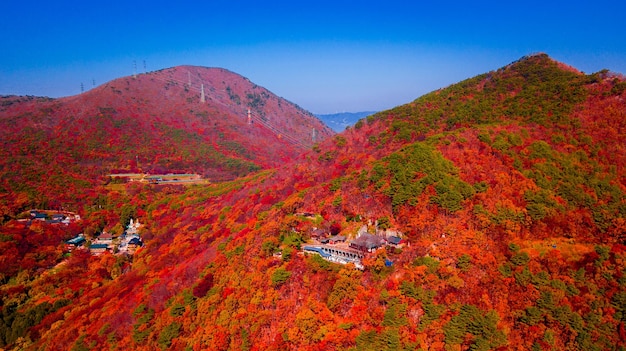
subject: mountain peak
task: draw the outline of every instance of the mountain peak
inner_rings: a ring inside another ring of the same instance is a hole
[[[561,70],[571,72],[571,73],[582,74],[582,72],[575,68],[552,58],[546,53],[535,53],[528,55],[524,56],[501,69],[524,69],[527,67],[531,66],[548,68],[549,67],[555,67]]]

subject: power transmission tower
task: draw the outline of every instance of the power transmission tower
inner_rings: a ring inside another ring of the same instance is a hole
[[[145,74],[147,72],[146,65],[146,60],[143,60],[143,64],[144,72]]]
[[[251,114],[251,110],[249,108],[248,110],[248,124],[252,124]]]
[[[81,95],[84,91],[84,85],[81,81]]]
[[[133,60],[133,78],[136,78],[137,75],[136,72],[137,71],[136,60]]]
[[[314,143],[316,142],[317,132],[315,128],[313,128],[312,133],[312,142]]]
[[[200,101],[201,103],[205,103],[205,96],[204,87],[202,83],[201,85],[201,94]]]

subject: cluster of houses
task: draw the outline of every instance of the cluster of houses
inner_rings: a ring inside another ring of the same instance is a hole
[[[139,234],[139,229],[141,226],[139,220],[134,221],[132,218],[124,233],[119,237],[113,236],[112,234],[105,231],[102,233],[88,245],[87,249],[94,255],[99,255],[105,252],[114,251],[118,253],[124,253],[133,254],[138,248],[143,246],[143,242]],[[87,241],[83,234],[79,234],[78,236],[66,241],[66,249],[69,251],[86,246]]]
[[[364,269],[361,260],[366,254],[375,252],[379,249],[384,247],[393,248],[399,248],[404,247],[405,243],[400,232],[389,230],[376,230],[377,234],[372,234],[368,232],[368,228],[364,225],[358,231],[356,237],[352,240],[348,241],[346,237],[341,235],[328,236],[325,231],[317,228],[311,232],[311,237],[320,244],[307,245],[302,248],[306,252],[317,253],[323,258],[329,261],[343,264],[352,263],[359,269]]]
[[[340,235],[328,236],[326,231],[316,228],[311,233],[311,237],[315,240],[324,245],[333,245],[347,242],[349,247],[359,251],[371,253],[382,247],[390,247],[401,248],[405,243],[400,232],[389,230],[377,230],[377,234],[369,234],[367,226],[363,225],[357,233],[356,238],[348,242],[346,236]]]
[[[78,221],[81,219],[79,215],[74,213],[68,212],[55,212],[38,210],[30,210],[30,217],[17,220],[25,223],[30,224],[34,221],[38,221],[43,222],[50,224],[62,224],[69,225],[71,222]]]

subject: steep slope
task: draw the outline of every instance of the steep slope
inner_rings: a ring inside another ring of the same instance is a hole
[[[129,262],[118,256],[104,255],[94,260],[74,253],[66,264],[40,278],[20,277],[19,282],[3,287],[7,297],[0,326],[15,344],[18,330],[34,339],[22,338],[18,343],[28,349],[63,350],[67,349],[280,350],[396,350],[400,349],[459,350],[611,350],[625,347],[626,285],[625,273],[626,189],[624,169],[626,80],[608,72],[585,75],[542,55],[534,55],[503,68],[426,95],[409,104],[366,118],[344,133],[327,140],[288,166],[220,184],[182,188],[131,184],[109,195],[111,208],[123,203],[136,207],[144,218],[146,246]],[[352,237],[365,225],[372,232],[375,224],[401,231],[408,246],[369,253],[363,260],[364,271],[329,262],[299,251],[315,227]]]
[[[96,184],[95,178],[113,172],[181,172],[198,173],[211,180],[231,179],[260,169],[274,167],[288,162],[313,144],[326,138],[334,133],[314,116],[291,103],[254,84],[245,78],[224,69],[182,66],[130,77],[117,79],[80,95],[59,99],[3,97],[0,112],[0,169],[5,193],[22,194],[30,205],[59,207],[73,205],[80,201],[71,197],[75,191],[63,189],[83,188]]]
[[[327,151],[322,158],[332,158],[333,168],[360,169],[364,165],[370,166],[359,174],[362,189],[384,196],[390,203],[390,210],[397,214],[405,205],[418,203],[418,196],[433,184],[435,192],[426,197],[450,213],[471,208],[462,202],[477,194],[443,175],[438,179],[432,177],[432,173],[442,172],[486,191],[485,197],[480,196],[480,204],[496,212],[496,202],[514,201],[517,212],[527,219],[541,220],[575,211],[588,211],[596,225],[579,230],[591,235],[601,235],[609,226],[620,227],[619,220],[624,214],[624,167],[626,160],[624,153],[624,125],[626,115],[623,96],[626,85],[623,78],[606,72],[585,75],[551,59],[545,55],[527,57],[497,71],[476,77],[424,96],[409,104],[386,111],[358,123],[353,130],[341,137],[346,146],[329,156]],[[350,155],[363,154],[366,159],[352,157],[347,161],[343,150],[349,150]],[[493,193],[498,187],[509,188],[513,193]],[[429,172],[431,166],[443,167]],[[445,203],[441,196],[452,197]]]

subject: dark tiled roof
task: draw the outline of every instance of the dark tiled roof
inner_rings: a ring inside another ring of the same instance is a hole
[[[395,245],[399,244],[402,240],[400,237],[395,236],[391,236],[387,238],[387,240],[388,242]]]
[[[135,237],[135,238],[130,239],[128,243],[129,244],[134,245],[132,244],[136,245],[140,245],[141,247],[142,243],[140,239]]]
[[[356,239],[352,241],[352,245],[363,248],[370,249],[376,248],[382,246],[384,243],[384,239],[378,236],[366,233],[364,233]]]
[[[78,236],[76,237],[66,241],[67,244],[74,245],[79,245],[85,242],[85,238],[81,236]]]
[[[318,229],[320,228],[313,230],[312,233],[313,236],[323,236],[325,235],[325,231],[322,229]]]

